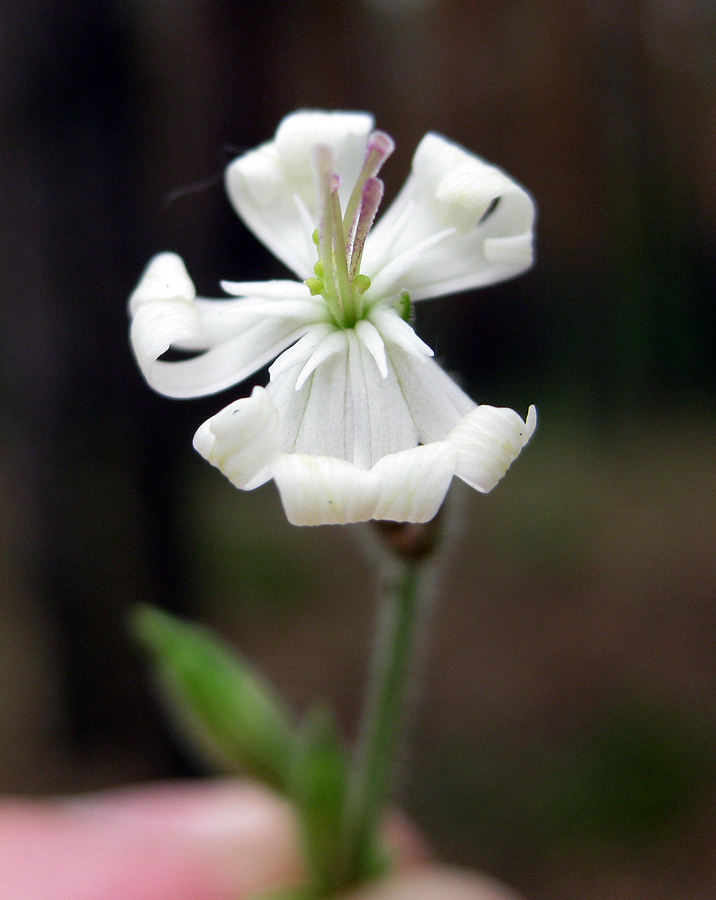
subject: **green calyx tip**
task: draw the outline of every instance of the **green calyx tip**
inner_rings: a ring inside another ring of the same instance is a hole
[[[305,280],[304,283],[309,289],[312,296],[322,295],[325,289],[323,281],[319,278],[312,277]]]
[[[353,280],[353,289],[356,293],[363,294],[371,287],[371,280],[367,275],[361,274],[357,274]]]
[[[402,319],[407,322],[410,322],[413,311],[413,305],[409,293],[404,291],[397,302],[396,306],[396,310]]]

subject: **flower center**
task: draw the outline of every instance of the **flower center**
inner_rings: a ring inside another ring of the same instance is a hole
[[[312,295],[322,295],[337,325],[343,328],[352,328],[367,312],[363,295],[370,287],[370,279],[359,271],[366,238],[372,225],[383,195],[383,182],[375,176],[394,148],[394,141],[386,134],[377,130],[369,136],[363,167],[343,212],[339,198],[340,178],[335,172],[335,161],[332,149],[321,144],[314,149],[313,161],[315,166],[319,212],[319,225],[313,237],[318,249],[318,261],[314,268],[315,276],[305,281]]]

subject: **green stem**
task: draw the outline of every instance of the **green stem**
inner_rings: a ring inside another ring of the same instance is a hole
[[[403,721],[404,707],[421,612],[421,562],[412,560],[400,564],[399,572],[387,590],[378,631],[378,641],[373,662],[372,682],[369,690],[348,788],[345,839],[345,867],[346,883],[358,882],[375,875],[379,857],[378,831],[388,791],[388,783],[393,767],[398,734]]]

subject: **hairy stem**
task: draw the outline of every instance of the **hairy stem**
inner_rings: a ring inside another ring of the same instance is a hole
[[[371,682],[365,707],[348,789],[345,831],[345,871],[347,884],[374,876],[379,854],[378,830],[388,791],[389,782],[394,766],[397,741],[404,718],[404,708],[421,616],[423,564],[418,560],[401,561],[396,575],[388,587],[381,612]]]

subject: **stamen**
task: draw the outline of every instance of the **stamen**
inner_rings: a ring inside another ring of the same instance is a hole
[[[384,183],[379,179],[371,177],[366,182],[362,190],[361,203],[355,219],[355,225],[353,233],[353,241],[348,253],[349,265],[349,277],[353,280],[359,271],[364,247],[367,236],[372,226],[384,192]]]
[[[331,149],[323,144],[314,148],[313,159],[316,172],[320,215],[318,233],[319,260],[323,263],[324,296],[328,305],[337,321],[342,319],[342,311],[339,294],[334,278],[333,251],[334,212],[333,199],[337,178],[334,172],[335,161]]]
[[[332,250],[335,279],[341,310],[345,319],[351,316],[352,310],[351,298],[352,294],[345,248],[345,238],[337,189],[331,192],[330,202],[332,209]],[[344,324],[354,324],[346,322]]]
[[[374,132],[368,139],[364,163],[343,216],[338,192],[341,182],[335,171],[335,160],[333,152],[328,146],[320,145],[314,148],[313,154],[319,209],[319,226],[312,236],[318,248],[319,260],[315,268],[315,277],[304,281],[313,295],[322,294],[336,323],[341,327],[352,328],[364,315],[363,294],[370,288],[370,279],[359,274],[360,265],[366,239],[383,196],[383,184],[375,175],[394,148],[393,140],[384,132]]]
[[[357,224],[358,210],[361,200],[365,183],[376,176],[385,161],[392,153],[395,147],[395,143],[389,135],[380,131],[375,131],[368,138],[365,161],[347,204],[343,219],[344,227],[348,234],[348,248],[352,245]]]
[[[395,148],[395,143],[391,137],[386,133],[377,129],[369,137],[367,147],[369,158],[373,158],[378,160],[376,168],[371,174],[374,175],[378,172],[383,162],[391,155]]]

